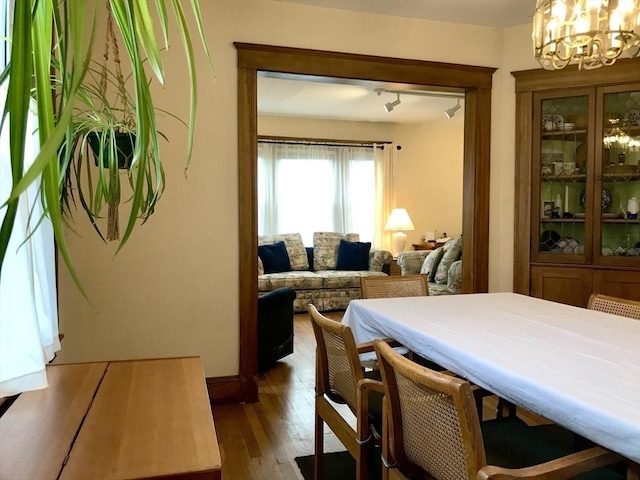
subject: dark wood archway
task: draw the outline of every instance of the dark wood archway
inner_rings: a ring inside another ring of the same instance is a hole
[[[353,79],[465,89],[464,159],[463,176],[463,231],[464,235],[463,258],[473,260],[463,262],[463,291],[467,293],[488,291],[489,192],[491,93],[493,68],[331,52],[241,43],[234,43],[238,53],[238,157],[239,219],[239,283],[240,353],[239,376],[224,383],[234,393],[226,392],[225,397],[241,401],[257,401],[257,395],[257,199],[257,72],[275,72],[335,78]]]

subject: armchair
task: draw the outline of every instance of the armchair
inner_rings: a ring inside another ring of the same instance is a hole
[[[269,368],[278,360],[292,353],[294,348],[294,332],[293,321],[294,317],[293,304],[296,294],[292,288],[284,287],[265,294],[258,298],[258,371],[262,373]]]

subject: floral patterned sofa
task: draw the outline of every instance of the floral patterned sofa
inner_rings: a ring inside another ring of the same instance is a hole
[[[462,253],[462,236],[452,239],[442,246],[431,251],[416,251],[402,252],[398,254],[397,263],[401,270],[401,275],[418,274],[426,274],[428,279],[429,295],[445,295],[462,293],[462,262],[460,258]]]
[[[272,245],[283,241],[288,255],[291,270],[274,273],[266,273],[261,258],[258,259],[258,286],[259,296],[285,286],[295,289],[294,312],[306,312],[308,304],[312,303],[321,311],[345,309],[351,300],[361,298],[360,278],[364,276],[386,276],[382,271],[384,265],[391,263],[392,255],[389,251],[371,248],[368,253],[368,270],[337,270],[339,250],[341,246],[341,240],[349,242],[359,242],[359,235],[354,233],[345,234],[334,232],[315,232],[313,238],[313,247],[305,247],[300,234],[296,233],[258,237],[258,247]]]

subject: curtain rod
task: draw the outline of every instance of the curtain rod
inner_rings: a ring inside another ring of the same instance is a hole
[[[393,143],[389,141],[363,141],[341,140],[315,139],[306,139],[290,137],[282,137],[258,136],[258,142],[267,143],[277,143],[295,145],[311,145],[334,146],[340,147],[351,146],[374,147],[374,146],[379,149],[384,149],[384,146]],[[401,146],[397,145],[395,149],[400,150]]]

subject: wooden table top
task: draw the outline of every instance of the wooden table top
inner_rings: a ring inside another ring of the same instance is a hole
[[[178,476],[182,479],[220,479],[221,460],[201,363],[198,357],[183,358],[56,365],[48,367],[50,387],[44,390],[22,394],[0,420],[0,479],[98,479],[169,478]]]

